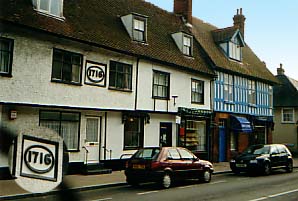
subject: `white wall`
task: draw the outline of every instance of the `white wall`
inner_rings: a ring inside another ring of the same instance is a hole
[[[202,109],[211,110],[210,97],[210,80],[203,77],[198,74],[193,74],[182,71],[175,70],[174,68],[171,68],[147,61],[141,60],[139,66],[138,91],[137,97],[138,101],[137,109],[144,110],[154,110],[154,100],[152,97],[152,88],[153,74],[153,70],[156,70],[165,72],[170,73],[170,98],[168,106],[169,106],[169,112],[177,112],[178,107],[182,107]],[[204,104],[192,104],[191,101],[191,78],[204,81]],[[167,100],[158,100],[157,98],[155,105],[155,111],[167,111]],[[176,105],[174,107],[174,100],[172,97],[173,95],[177,95],[176,101]]]
[[[0,100],[3,102],[18,103],[26,103],[43,105],[70,106],[76,107],[97,108],[130,109],[134,109],[135,91],[136,60],[126,56],[120,56],[116,54],[102,54],[98,48],[97,52],[82,51],[83,48],[73,48],[69,46],[64,46],[60,44],[54,44],[50,42],[38,40],[32,38],[9,35],[8,37],[14,39],[14,51],[12,71],[12,78],[3,77],[0,81],[1,85],[8,87],[3,87],[0,96]],[[84,84],[85,68],[86,60],[89,60],[100,63],[107,64],[107,72],[109,72],[109,61],[112,60],[132,64],[133,66],[132,92],[126,92],[111,90],[108,89],[108,80],[109,76],[107,76],[106,87],[102,87],[87,85]],[[66,84],[51,82],[53,48],[61,49],[82,54],[84,57],[82,75],[82,86],[78,86]]]

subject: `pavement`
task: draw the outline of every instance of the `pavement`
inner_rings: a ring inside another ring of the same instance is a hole
[[[116,186],[126,185],[126,179],[123,171],[114,171],[110,174],[103,174],[83,175],[79,174],[75,175],[66,175],[63,181],[67,184],[69,189],[76,191],[104,188]],[[0,180],[0,200],[12,200],[22,198],[26,198],[34,196],[38,196],[39,194],[33,194],[19,187],[13,179],[8,180]],[[220,174],[227,173],[231,172],[228,162],[222,162],[218,163],[213,163],[214,167],[214,174]],[[294,158],[294,165],[293,163],[294,168],[298,168],[298,158]],[[51,194],[57,193],[58,189],[53,190],[53,191],[41,194],[40,195]]]

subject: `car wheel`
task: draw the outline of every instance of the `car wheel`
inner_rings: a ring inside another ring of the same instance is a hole
[[[162,176],[161,181],[161,187],[167,189],[168,187],[169,189],[172,184],[172,176],[168,173],[166,173]]]
[[[139,184],[137,181],[131,178],[127,177],[126,180],[127,183],[132,186],[138,186]]]
[[[235,168],[233,168],[232,171],[234,174],[240,174],[240,171]]]
[[[293,172],[293,162],[291,161],[289,161],[286,167],[286,171],[289,173]]]
[[[202,181],[205,183],[209,183],[211,180],[211,176],[212,174],[209,169],[208,169],[204,170],[204,171],[200,179]]]
[[[264,165],[264,175],[269,175],[271,172],[271,166],[269,162],[266,162]]]

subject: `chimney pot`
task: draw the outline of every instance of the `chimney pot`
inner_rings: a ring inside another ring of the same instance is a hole
[[[281,67],[277,68],[277,75],[284,75],[285,71],[282,66],[283,66],[281,62],[280,64],[280,66]]]
[[[244,37],[245,19],[246,20],[245,16],[242,13],[242,8],[238,9],[237,10],[237,14],[233,16],[235,17],[233,17],[234,23],[234,27],[239,29],[243,37]],[[240,9],[240,13],[239,15],[239,11]]]
[[[188,23],[192,24],[192,0],[174,0],[174,13],[178,15],[182,15],[185,18]]]

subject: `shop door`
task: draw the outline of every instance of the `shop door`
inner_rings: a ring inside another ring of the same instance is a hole
[[[219,162],[227,161],[226,160],[226,138],[225,127],[223,126],[219,126]]]
[[[172,146],[172,123],[160,123],[160,147],[171,146]]]
[[[86,139],[85,141],[86,155],[85,159],[87,163],[99,163],[100,157],[100,144],[99,139],[101,127],[101,117],[88,117],[86,123]]]

